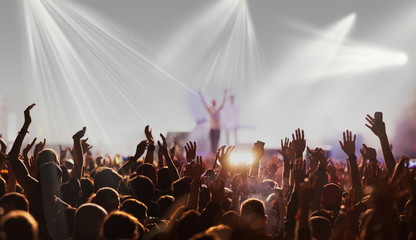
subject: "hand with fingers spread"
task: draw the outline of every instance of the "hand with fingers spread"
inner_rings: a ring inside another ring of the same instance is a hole
[[[285,165],[289,166],[291,162],[292,163],[293,163],[295,158],[296,158],[296,153],[293,147],[293,145],[290,141],[289,138],[285,138],[284,143],[282,138],[281,143],[281,150],[277,150],[284,158],[283,160]]]
[[[148,141],[146,140],[141,141],[138,145],[137,144],[135,155],[134,154],[134,159],[136,159],[136,161],[142,156],[148,146]]]
[[[377,120],[374,119],[374,118],[367,114],[366,119],[368,123],[369,124],[365,124],[374,134],[380,138],[380,137],[384,137],[386,134],[386,128],[385,124],[381,119]]]
[[[293,173],[294,176],[295,184],[299,184],[298,185],[304,182],[304,180],[307,176],[306,175],[306,161],[301,159],[298,159],[295,161]]]
[[[195,160],[196,154],[196,150],[197,146],[195,141],[193,142],[189,141],[191,142],[186,143],[186,145],[184,146],[186,153],[186,159],[188,163],[188,164]]]
[[[376,154],[376,150],[374,148],[368,147],[364,144],[361,145],[363,146],[360,150],[361,155],[362,155],[364,160],[373,160],[377,161]]]
[[[272,155],[272,160],[269,162],[268,167],[268,172],[271,178],[274,179],[275,177],[275,175],[278,169],[283,166],[283,164],[279,164],[280,160],[275,154],[273,157]]]
[[[348,157],[355,156],[355,147],[356,135],[352,136],[352,132],[348,130],[345,131],[347,132],[343,132],[343,142],[339,141],[340,145],[342,149],[347,155]]]
[[[235,147],[236,146],[229,146],[225,151],[226,146],[223,146],[219,149],[221,149],[220,155],[218,160],[222,167],[228,167],[230,163],[230,157],[232,152],[234,151]]]
[[[292,139],[293,147],[295,151],[296,155],[296,158],[300,158],[303,156],[303,152],[305,149],[306,145],[306,141],[304,137],[304,130],[300,130],[299,127],[296,131],[295,129],[295,134],[292,134]]]

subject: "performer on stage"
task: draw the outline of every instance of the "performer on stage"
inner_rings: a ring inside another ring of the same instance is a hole
[[[222,102],[220,106],[217,108],[215,99],[212,100],[211,105],[207,105],[201,92],[199,92],[200,97],[202,102],[204,106],[207,110],[210,115],[210,134],[209,132],[211,147],[211,153],[215,155],[217,151],[220,137],[220,128],[221,130],[220,119],[221,111],[224,106],[224,104],[226,99],[227,91],[226,89],[224,92],[224,97]]]
[[[239,127],[239,108],[235,103],[235,96],[231,94],[230,98],[230,102],[229,104],[225,106],[225,110],[224,111],[226,116],[224,125],[226,132],[226,142],[229,147],[230,145],[230,140],[229,138],[230,132],[234,132],[234,144],[232,145],[238,145],[237,132],[237,131]]]

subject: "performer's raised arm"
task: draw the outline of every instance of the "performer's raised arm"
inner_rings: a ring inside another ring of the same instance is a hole
[[[227,89],[224,90],[224,95],[223,100],[221,104],[218,109],[219,110],[221,110],[224,106],[226,100],[227,94]]]

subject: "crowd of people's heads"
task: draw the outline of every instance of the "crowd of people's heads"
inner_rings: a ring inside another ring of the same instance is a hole
[[[340,134],[340,147],[345,153],[345,159],[328,159],[327,153],[322,148],[308,149],[303,130],[297,129],[291,139],[281,140],[281,146],[274,156],[266,156],[262,142],[255,143],[253,149],[253,160],[251,164],[242,163],[238,166],[229,163],[234,148],[222,146],[214,156],[199,157],[196,143],[169,149],[165,138],[158,142],[154,140],[149,126],[145,128],[146,140],[138,145],[134,157],[116,157],[125,161],[117,161],[109,156],[95,156],[83,136],[85,128],[73,136],[74,145],[69,148],[60,148],[59,155],[52,149],[46,149],[43,142],[35,145],[34,141],[21,149],[30,113],[25,110],[25,123],[10,151],[6,153],[7,143],[1,140],[0,215],[0,239],[71,239],[75,240],[160,239],[178,240],[197,239],[233,240],[238,239],[283,239],[316,239],[320,240],[335,239],[416,239],[416,170],[411,168],[407,157],[394,158],[386,135],[384,122],[367,116],[368,126],[380,139],[383,158],[377,157],[375,149],[363,145],[359,152],[355,142],[355,136],[349,131]],[[34,146],[32,155],[29,150]]]

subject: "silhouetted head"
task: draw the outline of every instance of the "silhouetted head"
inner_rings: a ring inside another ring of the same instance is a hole
[[[136,199],[147,204],[153,199],[154,191],[154,186],[151,180],[147,177],[141,175],[134,178],[129,182],[132,192]]]
[[[212,106],[214,106],[215,108],[216,104],[216,100],[214,98],[211,102]]]
[[[138,219],[138,221],[144,225],[146,225],[147,221],[147,210],[148,210],[147,206],[143,203],[135,199],[128,199],[123,202],[120,208],[120,211],[123,211],[130,214]]]
[[[58,157],[57,156],[56,152],[52,149],[44,149],[38,154],[37,158],[37,162],[38,166],[39,167],[46,163],[51,162],[55,163],[59,165]]]
[[[52,162],[46,162],[39,167],[39,171],[38,176],[42,192],[45,195],[55,195],[59,189],[61,184],[62,179],[61,181],[62,172],[60,168],[56,163]]]
[[[238,213],[234,211],[229,211],[225,213],[224,213],[221,220],[221,223],[230,227],[233,228],[237,227],[239,223],[240,219],[240,217]]]
[[[263,202],[257,199],[253,198],[244,201],[241,206],[240,211],[241,219],[250,226],[254,229],[264,229],[265,226],[267,221],[267,217],[265,213],[265,208]]]
[[[0,223],[0,234],[2,237],[2,239],[15,240],[25,239],[30,240],[38,240],[38,224],[36,221],[28,212],[24,211],[17,210],[9,213],[2,217]]]
[[[92,203],[87,203],[82,205],[76,210],[74,220],[74,226],[73,239],[90,239],[92,240],[99,239],[100,235],[100,230],[103,222],[107,214],[106,210],[100,206],[96,204]]]
[[[332,227],[329,220],[327,218],[320,216],[315,216],[310,218],[310,223],[312,227],[312,235],[315,239],[322,240],[326,240],[330,238],[332,231]]]
[[[324,209],[332,211],[338,211],[340,208],[342,200],[342,188],[337,184],[333,183],[329,183],[324,186],[324,187],[322,191],[321,200],[321,205]]]
[[[148,163],[144,163],[138,167],[136,171],[137,175],[142,175],[147,177],[152,181],[154,186],[156,186],[158,182],[156,171],[156,169],[154,165]]]
[[[164,219],[170,219],[173,209],[174,197],[169,195],[163,195],[165,196],[161,196],[158,200],[158,203],[160,207],[161,213],[161,217]]]
[[[28,212],[29,210],[29,203],[25,196],[22,194],[14,192],[7,194],[0,198],[0,212],[2,211],[1,215],[4,215],[13,210],[19,210]]]
[[[121,211],[115,211],[110,214],[105,218],[102,229],[102,234],[105,239],[109,240],[130,239],[139,239],[141,238],[139,230],[139,225],[141,225],[138,220],[129,214]],[[144,226],[140,226],[141,229]]]
[[[100,188],[105,187],[110,187],[116,190],[118,189],[120,182],[122,178],[119,174],[112,169],[105,167],[106,168],[102,168],[98,171],[96,173],[94,177],[94,189],[96,193]]]
[[[157,188],[164,191],[165,190],[166,190],[171,187],[172,181],[170,177],[168,167],[164,167],[160,169],[157,172],[158,181]]]
[[[113,188],[108,187],[104,187],[99,189],[97,193],[96,192],[95,203],[96,203],[102,207],[109,213],[113,211],[118,210],[120,205],[119,196],[118,192],[113,189]]]

